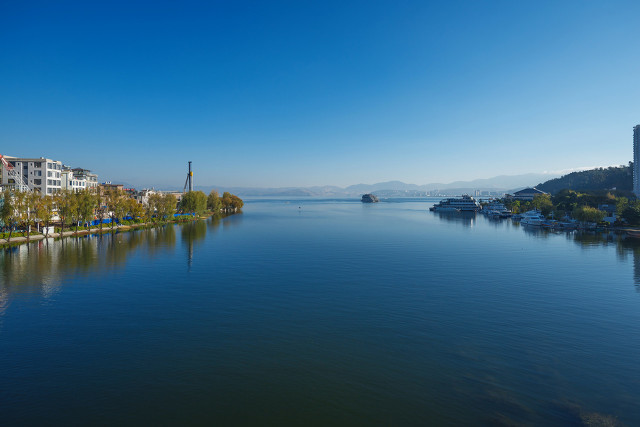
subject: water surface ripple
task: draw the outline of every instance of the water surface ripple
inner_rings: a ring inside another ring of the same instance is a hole
[[[149,230],[38,243],[0,251],[0,414],[5,424],[168,424],[333,425],[518,424],[579,425],[595,419],[640,425],[640,292],[640,244],[613,234],[549,233],[479,216],[436,214],[427,210],[434,200],[400,199],[366,205],[354,200],[248,200],[241,215]]]

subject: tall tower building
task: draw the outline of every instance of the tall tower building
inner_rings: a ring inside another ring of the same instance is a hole
[[[634,126],[633,145],[634,150],[633,157],[633,191],[636,196],[640,198],[640,125]]]

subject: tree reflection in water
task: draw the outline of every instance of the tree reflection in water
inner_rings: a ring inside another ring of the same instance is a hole
[[[194,244],[197,243],[201,243],[206,235],[207,229],[206,223],[202,220],[199,220],[179,225],[181,232],[182,242],[187,245],[187,261],[189,272],[191,269],[193,260]]]
[[[640,292],[640,239],[632,238],[623,233],[609,232],[581,231],[555,231],[540,227],[522,227],[525,233],[541,238],[549,238],[558,235],[564,234],[567,239],[586,249],[593,247],[615,245],[617,256],[622,262],[633,256],[634,274],[634,283],[637,291]]]
[[[224,222],[219,219],[200,220],[184,224],[172,224],[146,229],[137,229],[124,232],[66,238],[59,240],[50,239],[12,247],[0,249],[0,311],[6,309],[8,297],[12,292],[31,293],[41,293],[45,298],[54,294],[66,278],[77,276],[101,275],[123,267],[134,253],[151,258],[160,253],[173,252],[176,246],[176,230],[179,226],[182,241],[189,246],[189,263],[192,258],[195,245],[204,240],[208,229],[213,231]]]
[[[564,235],[567,239],[584,248],[615,245],[618,258],[623,261],[628,259],[629,255],[633,257],[634,269],[634,283],[637,291],[640,292],[640,239],[630,237],[625,234],[612,232],[574,231],[550,230],[552,229],[536,226],[528,226],[507,220],[493,220],[485,217],[484,224],[490,225],[494,228],[505,227],[512,227],[519,228],[526,234],[533,237],[541,239],[546,239],[560,235]],[[446,222],[452,222],[461,224],[465,227],[471,227],[475,226],[477,220],[476,216],[481,214],[454,212],[436,212],[439,219]]]

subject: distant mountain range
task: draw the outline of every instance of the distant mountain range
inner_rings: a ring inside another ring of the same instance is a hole
[[[559,176],[558,174],[542,174],[531,173],[519,175],[502,175],[491,178],[468,181],[458,181],[450,183],[433,183],[421,185],[409,184],[399,181],[391,181],[372,184],[356,184],[344,188],[333,186],[294,187],[269,188],[253,187],[196,186],[195,189],[207,193],[214,189],[221,191],[228,191],[241,197],[334,197],[338,198],[349,197],[358,197],[366,193],[372,193],[384,197],[416,197],[430,195],[459,195],[463,193],[472,193],[476,190],[494,192],[513,192]],[[176,187],[171,189],[180,190]]]

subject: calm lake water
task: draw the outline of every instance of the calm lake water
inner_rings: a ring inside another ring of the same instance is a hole
[[[435,199],[398,199],[369,204],[346,200],[247,200],[243,215],[148,230],[39,243],[0,251],[0,415],[3,424],[57,424],[380,425],[500,425],[504,424],[577,425],[602,417],[615,417],[622,425],[640,425],[640,244],[616,235],[552,233],[476,216],[428,212]]]

